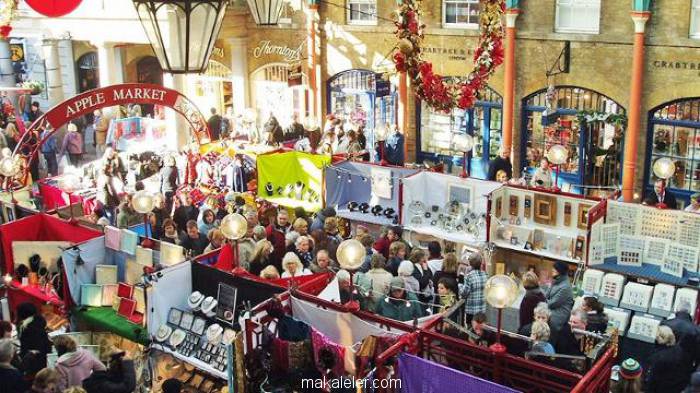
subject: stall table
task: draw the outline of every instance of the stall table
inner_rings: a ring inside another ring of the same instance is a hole
[[[105,330],[134,342],[145,345],[149,345],[150,339],[147,329],[143,326],[137,325],[129,321],[125,318],[117,314],[115,310],[111,307],[79,307],[73,309],[73,314],[80,320],[91,326],[100,328],[96,330]]]
[[[65,192],[58,187],[56,178],[47,178],[38,181],[39,192],[43,199],[44,210],[50,211],[67,205],[66,196],[68,196]],[[94,196],[86,197],[76,194],[70,194],[70,204],[82,203],[84,215],[89,215],[94,209],[97,204],[97,200]]]

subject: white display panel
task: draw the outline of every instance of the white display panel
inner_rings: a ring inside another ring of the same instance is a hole
[[[654,343],[655,342],[659,324],[662,321],[658,318],[648,314],[635,314],[631,320],[630,326],[627,337],[650,343]]]
[[[625,277],[619,274],[613,273],[608,273],[604,276],[599,294],[599,300],[604,304],[612,306],[616,306],[618,305],[623,293],[623,289],[625,281]]]
[[[672,312],[674,299],[675,287],[671,285],[659,283],[655,285],[649,311],[649,313],[663,317],[667,317]]]
[[[620,305],[620,307],[642,312],[647,312],[652,298],[653,286],[630,282],[625,285],[623,296]]]
[[[587,269],[583,276],[582,289],[587,293],[595,294],[599,294],[602,282],[604,276],[604,272],[597,270],[591,269]]]

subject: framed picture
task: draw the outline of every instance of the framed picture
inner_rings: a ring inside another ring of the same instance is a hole
[[[3,212],[4,222],[7,223],[14,221],[16,219],[16,215],[15,204],[11,203],[3,203]]]
[[[542,224],[553,226],[556,224],[556,217],[557,219],[556,210],[557,205],[555,197],[549,195],[535,194],[534,199],[534,218],[535,222]]]
[[[510,239],[511,245],[517,245],[518,243],[518,238],[514,236],[513,235]]]
[[[175,326],[179,326],[183,313],[180,309],[171,308],[168,315],[168,323],[169,323]]]
[[[502,199],[501,197],[497,197],[495,200],[495,214],[496,218],[501,218],[502,208]]]
[[[512,216],[518,216],[519,214],[519,197],[516,195],[510,195],[509,198],[509,215]]]
[[[532,204],[532,200],[531,196],[527,195],[524,198],[524,214],[525,218],[529,219],[531,216]]]
[[[183,329],[184,330],[189,331],[192,327],[194,319],[194,315],[190,313],[183,313],[182,316],[179,327]]]
[[[528,241],[529,242],[525,242],[524,249],[527,250],[532,250],[532,243]]]
[[[448,202],[455,201],[459,203],[464,207],[471,209],[472,208],[474,191],[473,187],[465,185],[453,183],[448,185]]]
[[[588,221],[588,212],[592,206],[590,205],[583,204],[579,204],[578,211],[578,222],[577,227],[580,229],[586,230],[587,229]]]

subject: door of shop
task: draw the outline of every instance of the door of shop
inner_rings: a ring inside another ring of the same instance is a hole
[[[353,69],[336,74],[328,80],[327,93],[327,113],[333,114],[344,122],[345,130],[354,129],[361,125],[365,125],[365,135],[367,139],[367,148],[370,152],[370,160],[378,161],[377,153],[373,148],[376,140],[374,130],[378,128],[397,123],[397,95],[395,89],[388,82],[381,79],[381,75],[369,70]]]
[[[573,86],[556,86],[549,96],[546,88],[523,98],[522,125],[521,129],[523,133],[521,152],[523,159],[523,167],[528,174],[532,173],[551,146],[558,144],[565,146],[569,153],[567,162],[560,166],[559,185],[562,189],[592,195],[596,195],[619,188],[621,182],[623,153],[623,131],[610,124],[595,122],[581,131],[578,116],[583,111],[614,114],[623,114],[627,111],[618,103],[610,98],[595,91]]]

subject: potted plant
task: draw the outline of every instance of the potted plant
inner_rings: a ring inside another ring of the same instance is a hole
[[[42,82],[36,81],[30,81],[32,80],[23,82],[21,87],[32,90],[31,91],[30,95],[38,95],[42,93],[44,89],[44,85]]]

